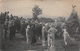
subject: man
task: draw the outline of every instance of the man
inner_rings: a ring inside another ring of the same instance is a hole
[[[63,29],[64,33],[63,31],[64,42],[66,46],[69,40],[70,40],[70,36],[68,32],[67,32],[65,28]]]
[[[15,38],[16,29],[14,21],[13,22],[13,38]]]
[[[53,24],[52,24],[50,29],[48,31],[48,35],[49,33],[48,38],[48,46],[50,46],[50,50],[51,49],[55,50],[52,48],[54,48],[55,36],[56,31],[57,33],[57,29],[55,29],[55,25]]]
[[[26,26],[25,21],[23,21],[22,30],[22,35],[24,38],[26,42]]]
[[[8,28],[8,32],[10,35],[10,27],[12,26],[11,23],[12,25],[12,20],[9,20]]]
[[[48,34],[47,30],[48,32],[49,26],[47,22],[44,26],[43,24],[42,31],[42,46],[46,46],[47,34]]]
[[[13,20],[11,21],[10,32],[10,39],[11,41],[14,37],[15,39],[15,31],[16,33],[15,26]]]

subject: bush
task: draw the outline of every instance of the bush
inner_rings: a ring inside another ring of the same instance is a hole
[[[56,21],[50,18],[39,18],[40,23],[41,22],[45,22],[45,23],[49,22],[53,22]]]

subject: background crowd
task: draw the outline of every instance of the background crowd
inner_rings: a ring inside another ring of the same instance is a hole
[[[41,38],[42,37],[42,27],[45,25],[48,24],[48,23],[51,24],[51,23],[55,23],[55,21],[54,22],[41,22],[37,20],[35,21],[33,19],[26,19],[22,17],[14,16],[11,14],[11,15],[9,15],[9,12],[5,12],[3,13],[1,11],[0,18],[1,18],[0,23],[2,23],[3,24],[3,33],[5,33],[3,34],[3,37],[5,39],[7,38],[7,35],[9,35],[10,40],[12,40],[13,38],[15,38],[15,35],[16,33],[21,33],[23,37],[24,36],[26,41],[26,29],[28,25],[30,26],[30,31],[31,33],[30,34],[31,37],[34,34],[36,37],[40,37]],[[59,31],[57,33],[60,31],[60,32],[63,32],[60,30],[61,29],[60,23],[59,25],[56,25],[56,27]],[[49,27],[49,25],[48,26]],[[35,39],[37,39],[35,38]],[[33,40],[33,41],[35,41]],[[33,38],[32,38],[33,39]],[[36,41],[36,40],[35,40]]]

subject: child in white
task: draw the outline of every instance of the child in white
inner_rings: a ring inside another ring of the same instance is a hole
[[[66,46],[67,44],[68,40],[69,42],[70,37],[69,33],[65,30],[67,29],[63,29],[64,33],[63,31],[64,42]]]

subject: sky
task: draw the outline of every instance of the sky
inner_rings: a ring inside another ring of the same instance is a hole
[[[80,16],[80,0],[0,0],[0,11],[2,12],[9,11],[11,15],[12,14],[20,17],[26,17],[24,18],[32,17],[32,7],[33,9],[34,5],[38,5],[41,9],[42,7],[43,13],[42,15],[39,16],[46,17],[54,18],[60,16],[67,18],[68,18],[73,8],[72,9],[72,5],[76,5],[75,11],[76,10],[78,13],[79,18]]]

